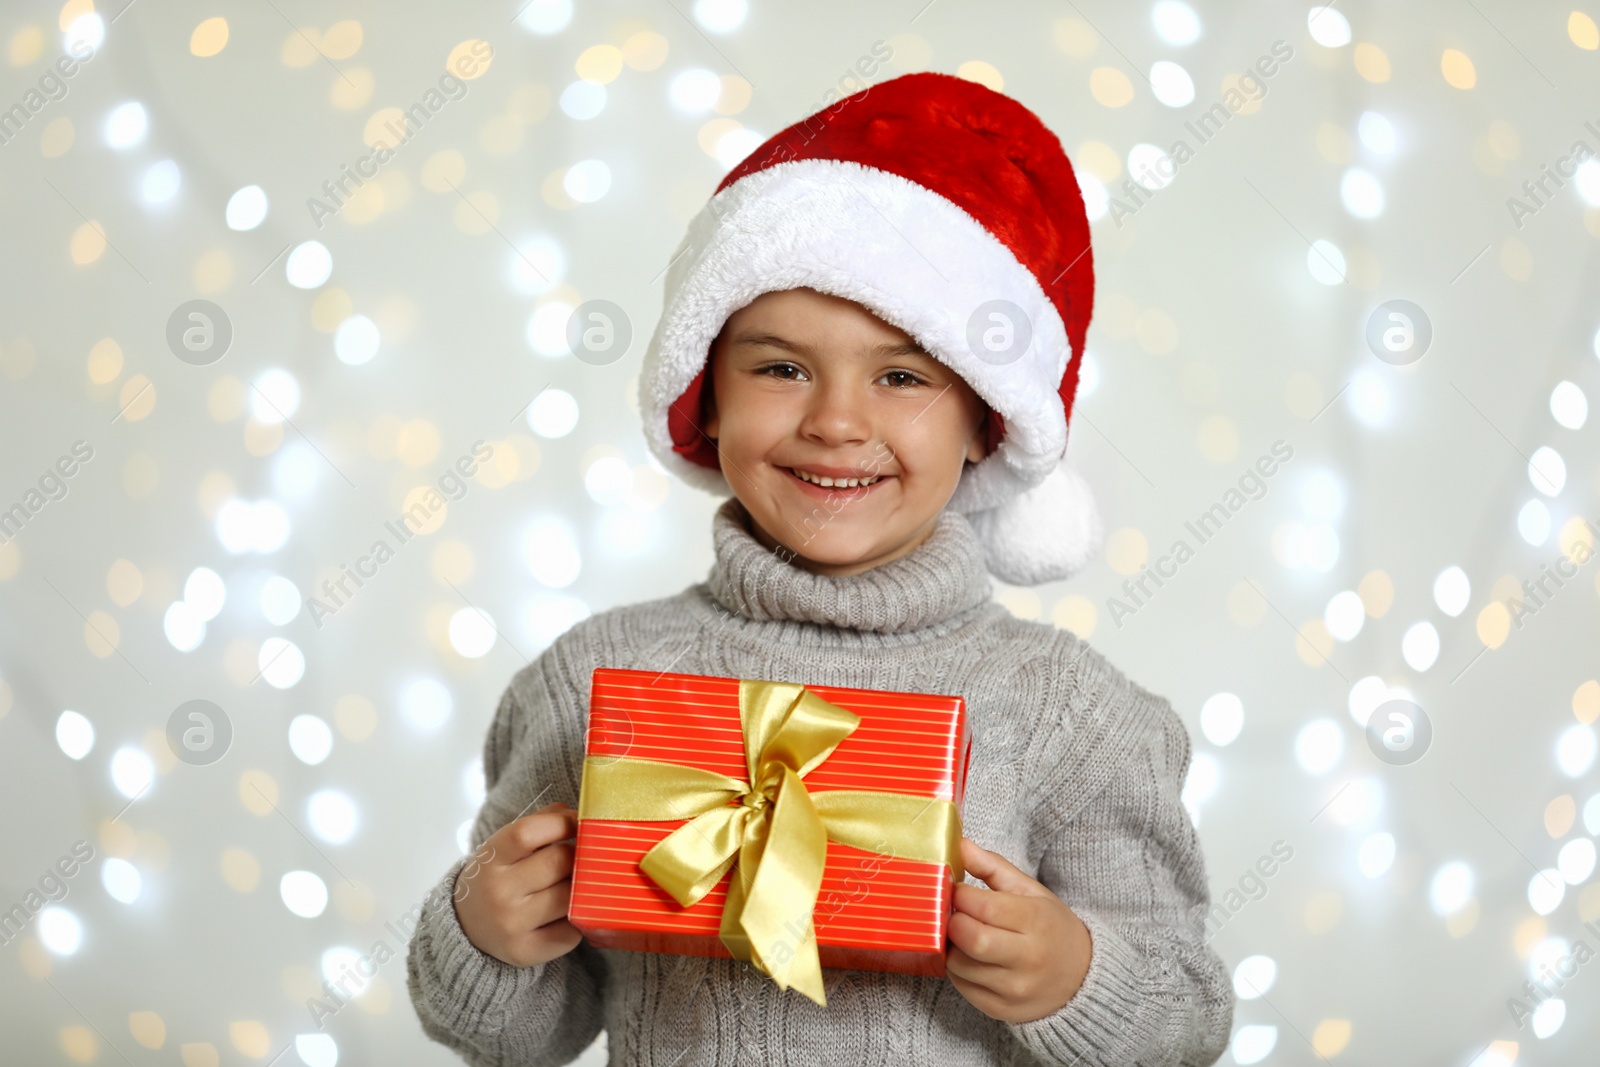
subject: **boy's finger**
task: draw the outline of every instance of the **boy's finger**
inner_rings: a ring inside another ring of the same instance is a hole
[[[563,804],[553,805],[515,820],[500,829],[484,844],[495,845],[494,862],[504,865],[512,865],[546,845],[575,836],[577,819],[575,810]]]
[[[1020,896],[963,884],[956,885],[953,903],[956,912],[968,915],[987,925],[1025,934],[1029,932],[1031,915],[1034,906]]]
[[[963,912],[954,912],[950,919],[948,937],[954,947],[976,962],[1007,967],[1023,957],[1027,946],[1026,938],[1017,932],[989,925]]]
[[[984,881],[991,889],[1006,893],[1037,896],[1042,895],[1054,895],[1049,889],[1019,869],[1002,855],[982,848],[968,838],[962,837],[961,842],[961,854],[965,871]]]

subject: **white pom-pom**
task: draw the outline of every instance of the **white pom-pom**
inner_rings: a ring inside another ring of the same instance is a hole
[[[1068,578],[1077,573],[1098,553],[1103,543],[1103,525],[1089,484],[1069,463],[1063,461],[1038,485],[1002,505],[966,515],[983,545],[988,570],[998,579],[1015,586],[1031,586]]]

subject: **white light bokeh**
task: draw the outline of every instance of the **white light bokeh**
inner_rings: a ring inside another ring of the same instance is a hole
[[[1556,762],[1562,772],[1570,777],[1577,778],[1586,774],[1595,763],[1597,744],[1596,731],[1588,725],[1578,724],[1569,727],[1561,733],[1557,741]]]
[[[206,632],[206,623],[189,603],[180,600],[172,603],[164,612],[162,624],[164,635],[173,648],[184,653],[191,652],[203,642]]]
[[[137,102],[129,102],[118,106],[111,111],[104,123],[104,137],[109,147],[119,151],[134,147],[143,142],[148,132],[148,115],[143,105]]]
[[[280,626],[285,625],[298,616],[302,605],[302,599],[299,590],[291,580],[281,575],[273,575],[266,580],[260,593],[259,604],[263,615],[270,624]]]
[[[1330,48],[1338,48],[1350,43],[1352,36],[1350,24],[1342,13],[1330,6],[1313,7],[1308,13],[1307,24],[1311,36],[1317,44]]]
[[[549,388],[542,391],[529,406],[526,417],[527,424],[539,436],[548,439],[559,439],[565,437],[573,431],[579,421],[579,405],[575,397],[567,391],[555,388]]]
[[[312,872],[303,870],[293,870],[284,874],[280,880],[279,887],[280,897],[286,908],[294,915],[310,919],[321,915],[328,904],[328,890],[322,879]]]
[[[567,271],[567,254],[558,239],[546,234],[540,234],[518,242],[516,248],[507,254],[507,285],[515,292],[527,295],[539,295],[562,281]]]
[[[76,914],[61,906],[51,905],[40,911],[37,918],[37,929],[40,942],[52,954],[64,957],[74,955],[81,946],[84,938],[83,926]]]
[[[124,745],[117,749],[111,761],[110,772],[113,785],[123,796],[131,799],[147,791],[153,782],[155,771],[154,764],[149,755],[141,748],[131,745]]]
[[[1185,68],[1176,62],[1161,60],[1152,65],[1149,78],[1154,94],[1159,102],[1170,108],[1185,107],[1195,100],[1195,87],[1191,77]]]
[[[1528,476],[1535,489],[1548,496],[1558,496],[1565,486],[1567,474],[1565,463],[1560,454],[1548,446],[1543,446],[1536,450],[1530,458],[1528,466]]]
[[[1463,908],[1472,897],[1476,879],[1469,865],[1462,861],[1449,861],[1438,868],[1430,882],[1429,889],[1430,905],[1436,914],[1442,917],[1448,917]]]
[[[1241,960],[1234,970],[1233,985],[1236,995],[1242,1000],[1254,1000],[1269,992],[1275,983],[1278,970],[1276,962],[1273,958],[1263,955],[1252,955]]]
[[[549,36],[559,33],[567,27],[571,20],[573,12],[572,0],[531,0],[520,11],[515,20],[517,24],[534,33],[544,36]]]
[[[332,1035],[321,1033],[296,1034],[294,1041],[296,1054],[306,1067],[336,1067],[339,1059],[338,1045]]]
[[[564,191],[574,200],[581,204],[593,203],[603,198],[610,189],[612,177],[609,166],[601,160],[589,159],[575,164],[567,171],[562,183]]]
[[[306,813],[307,821],[315,835],[323,841],[332,844],[344,844],[353,838],[360,826],[360,814],[356,803],[348,794],[336,789],[323,789],[312,794],[307,800]]]
[[[1340,247],[1324,238],[1313,242],[1306,254],[1306,265],[1313,278],[1321,284],[1332,286],[1343,284],[1346,277],[1346,259]]]
[[[748,14],[748,0],[695,0],[693,11],[695,21],[708,32],[719,34],[730,33],[742,25]]]
[[[581,570],[581,557],[574,532],[566,519],[557,515],[547,515],[533,521],[524,539],[524,556],[532,576],[542,584],[553,589],[562,589],[573,584]]]
[[[168,202],[177,195],[182,183],[181,171],[176,161],[168,159],[156,162],[146,169],[140,183],[140,199],[148,206],[154,206]]]
[[[1558,424],[1568,429],[1578,430],[1582,428],[1587,420],[1588,408],[1586,395],[1581,387],[1570,381],[1563,380],[1553,389],[1550,399],[1550,409],[1553,417]]]
[[[1336,641],[1347,642],[1353,640],[1360,632],[1363,627],[1366,615],[1364,605],[1358,593],[1347,589],[1337,594],[1329,600],[1324,612],[1324,623],[1329,633]]]
[[[1471,581],[1461,567],[1452,565],[1446,568],[1436,576],[1433,588],[1434,602],[1445,615],[1452,617],[1459,617],[1470,601],[1471,591]]]
[[[1367,879],[1375,879],[1382,876],[1392,867],[1396,854],[1396,843],[1394,837],[1385,831],[1369,835],[1363,839],[1357,854],[1357,867]]]
[[[492,649],[498,636],[492,618],[485,612],[475,607],[468,606],[457,610],[449,621],[448,634],[451,645],[459,655],[469,659],[481,658]]]
[[[535,309],[529,318],[525,331],[525,337],[530,347],[541,356],[556,358],[570,355],[567,341],[566,326],[575,308],[565,301],[553,300]]]
[[[679,73],[668,83],[668,98],[673,107],[689,115],[702,115],[712,110],[721,97],[721,81],[718,75],[704,68],[690,68]]]
[[[1165,150],[1154,144],[1142,142],[1132,146],[1127,157],[1127,171],[1139,185],[1151,190],[1162,190],[1173,181],[1177,172],[1177,164]]]
[[[1357,124],[1358,136],[1364,147],[1375,154],[1388,155],[1395,151],[1397,144],[1396,132],[1390,120],[1380,113],[1372,111],[1364,111],[1360,117]]]
[[[270,500],[250,502],[237,498],[230,498],[218,510],[215,526],[219,541],[228,552],[236,554],[246,552],[271,553],[282,547],[289,537],[290,527],[287,515],[278,504]]]
[[[1556,997],[1541,1002],[1534,1008],[1531,1022],[1535,1037],[1542,1040],[1552,1036],[1561,1029],[1566,1017],[1566,1006],[1564,1000]]]
[[[102,886],[110,897],[123,904],[133,904],[138,898],[142,889],[142,877],[139,871],[133,864],[122,858],[113,856],[103,859],[100,870]]]
[[[1385,204],[1385,195],[1381,184],[1375,175],[1361,168],[1350,168],[1343,174],[1340,185],[1340,199],[1346,210],[1353,216],[1360,219],[1372,219],[1382,214]]]
[[[1208,698],[1202,707],[1200,715],[1202,732],[1209,742],[1220,747],[1230,745],[1239,735],[1243,727],[1244,713],[1242,702],[1238,696],[1230,692],[1220,692]]]
[[[299,714],[291,720],[288,730],[288,743],[294,756],[307,765],[317,765],[326,760],[332,750],[334,742],[332,731],[324,720],[312,714]]]
[[[1530,545],[1541,546],[1549,539],[1552,523],[1548,508],[1541,499],[1535,498],[1526,502],[1518,512],[1517,527],[1520,536]]]
[[[431,734],[441,728],[449,718],[453,709],[453,699],[448,688],[439,680],[429,677],[420,677],[407,682],[401,690],[400,707],[403,716],[413,729],[422,734]]]
[[[1201,22],[1193,7],[1182,0],[1159,0],[1152,9],[1152,21],[1157,34],[1164,43],[1178,47],[1188,46],[1198,40],[1202,31]]]
[[[345,319],[335,333],[334,344],[336,357],[344,364],[354,366],[364,365],[372,360],[379,350],[381,339],[380,331],[374,321],[365,315],[355,314]]]
[[[191,572],[185,582],[183,599],[201,622],[208,622],[219,614],[226,601],[226,584],[214,570],[201,566]]]
[[[1425,672],[1431,668],[1437,660],[1440,650],[1440,636],[1433,624],[1426,621],[1420,621],[1409,626],[1403,635],[1401,645],[1402,655],[1406,663],[1415,671]]]
[[[267,216],[269,208],[269,201],[262,187],[258,185],[250,185],[238,189],[230,198],[225,209],[225,221],[229,228],[236,231],[250,231],[260,226]]]
[[[1231,1054],[1236,1063],[1245,1067],[1258,1063],[1267,1058],[1275,1048],[1278,1035],[1277,1026],[1268,1024],[1247,1024],[1239,1028],[1233,1036],[1230,1046]]]
[[[1565,882],[1558,870],[1548,868],[1540,871],[1531,878],[1527,887],[1527,898],[1530,906],[1536,914],[1543,916],[1551,914],[1561,903],[1565,895]]]
[[[1371,369],[1364,367],[1355,372],[1346,395],[1350,411],[1361,425],[1374,429],[1386,427],[1391,422],[1394,406],[1392,392],[1379,374]]]
[[[559,105],[564,114],[575,120],[584,121],[598,116],[603,110],[607,101],[607,90],[605,84],[585,79],[577,79],[567,85],[559,96]]]
[[[56,742],[63,753],[72,760],[81,760],[92,751],[95,739],[95,730],[89,719],[77,711],[66,710],[58,717],[55,729]]]
[[[1326,773],[1338,763],[1344,752],[1344,735],[1337,722],[1327,718],[1319,718],[1308,723],[1297,733],[1294,746],[1296,759],[1303,770],[1312,775],[1321,775]]]
[[[282,637],[269,637],[263,643],[258,654],[258,667],[261,677],[270,685],[278,689],[289,689],[298,683],[304,675],[305,663],[304,654],[294,642]]]
[[[316,289],[330,278],[333,264],[330,251],[320,241],[308,240],[298,245],[290,251],[285,264],[286,278],[290,285],[302,289]]]
[[[264,371],[253,380],[248,400],[252,417],[264,424],[274,424],[282,422],[294,415],[299,407],[301,393],[298,381],[292,373],[281,368],[273,367]]]
[[[1596,850],[1594,842],[1588,838],[1579,837],[1567,842],[1558,853],[1557,867],[1563,879],[1570,885],[1578,885],[1588,880],[1596,866]]]

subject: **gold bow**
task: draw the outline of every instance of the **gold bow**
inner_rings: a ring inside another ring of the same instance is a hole
[[[803,781],[860,723],[859,716],[794,683],[741,680],[739,703],[748,781],[678,764],[627,757],[586,757],[578,805],[579,819],[662,821],[689,820],[645,853],[639,867],[684,907],[695,905],[734,866],[718,935],[735,959],[746,960],[784,989],[793,987],[820,1005],[826,1004],[812,918],[825,864],[827,839],[895,857],[949,864],[958,883],[962,880],[960,813],[951,801],[890,792],[836,789],[809,794]]]

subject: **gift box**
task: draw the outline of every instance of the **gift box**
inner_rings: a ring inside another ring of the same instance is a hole
[[[598,667],[593,671],[569,919],[591,944],[601,947],[745,959],[777,983],[824,1003],[819,966],[942,976],[954,886],[963,876],[959,854],[960,812],[971,745],[964,698]]]

